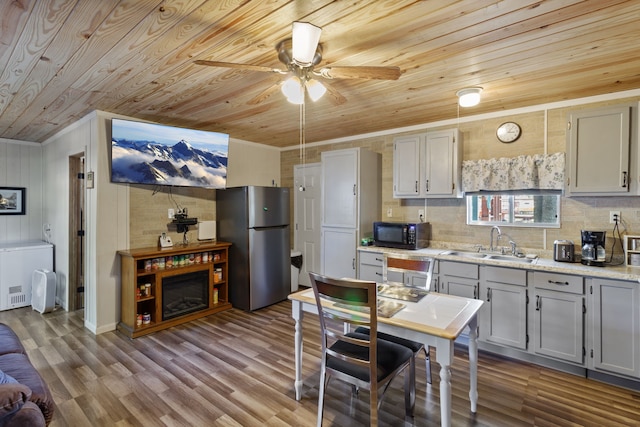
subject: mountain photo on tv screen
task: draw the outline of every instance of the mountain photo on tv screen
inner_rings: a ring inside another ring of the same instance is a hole
[[[180,186],[220,189],[226,187],[228,158],[228,134],[119,119],[112,119],[111,152],[111,182],[119,183]]]

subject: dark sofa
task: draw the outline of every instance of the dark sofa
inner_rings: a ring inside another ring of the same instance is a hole
[[[0,384],[0,426],[45,426],[50,423],[55,409],[55,403],[48,387],[29,359],[23,346],[14,331],[7,325],[0,323],[0,376],[8,375],[17,381],[17,384],[12,382]]]

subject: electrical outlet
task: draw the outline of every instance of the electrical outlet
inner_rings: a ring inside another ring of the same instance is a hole
[[[170,208],[169,210],[168,208],[168,218],[170,219],[174,219],[175,215],[175,213],[174,209]]]
[[[419,209],[418,211],[418,215],[419,219],[423,220],[424,218],[424,209]]]
[[[392,217],[392,208],[388,208],[387,211],[387,217]]]
[[[620,211],[611,211],[609,212],[610,216],[610,222],[611,224],[615,224],[617,218],[617,222],[621,222],[621,216]]]

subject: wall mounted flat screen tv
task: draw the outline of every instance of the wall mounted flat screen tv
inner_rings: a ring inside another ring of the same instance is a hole
[[[111,154],[111,182],[120,183],[199,187],[215,189],[226,188],[229,134],[182,128],[156,124],[117,119],[112,119]]]

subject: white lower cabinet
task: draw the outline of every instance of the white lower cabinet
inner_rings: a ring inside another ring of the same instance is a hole
[[[460,296],[473,299],[478,299],[479,285],[478,279],[479,277],[479,266],[475,264],[464,263],[452,261],[439,261],[439,292],[451,295]]]
[[[502,345],[524,350],[527,348],[527,283],[526,270],[488,266],[480,266],[480,297],[485,303],[481,309],[479,335],[480,340]]]
[[[356,278],[356,230],[347,228],[337,228],[323,227],[321,232],[322,264],[323,274],[332,277],[337,277]]]
[[[409,272],[405,272],[403,275],[403,282],[407,286],[415,287],[424,289],[428,288],[427,284],[427,280],[424,274],[413,273]]]
[[[580,364],[584,363],[584,314],[585,310],[583,277],[537,271],[530,273],[533,286],[533,300],[530,308],[532,315],[531,330],[533,353]]]
[[[384,260],[383,253],[377,252],[359,251],[358,279],[369,281],[382,282],[383,274],[383,262]]]
[[[638,282],[632,282],[594,278],[589,278],[587,284],[589,335],[588,368],[593,370],[625,375],[631,377],[640,378],[640,291]]]
[[[478,299],[479,287],[479,266],[475,264],[447,261],[439,260],[438,291],[441,293],[474,299]],[[468,338],[468,328],[460,335],[464,338]]]
[[[491,351],[526,360],[536,356],[542,365],[544,359],[568,367],[574,367],[640,381],[640,284],[636,281],[617,280],[546,271],[461,262],[440,259],[436,261],[431,289],[441,293],[483,300],[484,304],[479,314],[479,339]],[[361,251],[359,263],[360,278],[379,281],[378,277],[382,277],[383,254]],[[400,282],[407,279],[403,276],[395,279]]]

